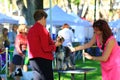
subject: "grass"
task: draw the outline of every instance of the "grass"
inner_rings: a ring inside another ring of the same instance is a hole
[[[77,60],[76,63],[76,67],[80,68],[78,67],[82,68],[80,67],[85,68],[92,68],[90,67],[95,68],[96,68],[96,70],[91,72],[88,72],[86,77],[87,79],[88,80],[102,80],[101,75],[101,73],[100,62],[89,60],[87,60],[83,63],[81,59],[79,60]],[[61,80],[69,80],[72,78],[70,76],[72,75],[69,74],[61,74]],[[84,76],[83,74],[76,74],[75,76],[75,80],[83,80]],[[54,73],[54,80],[58,80],[58,73]]]
[[[100,62],[91,60],[87,60],[86,58],[86,60],[83,64],[82,59],[78,59],[80,60],[76,60],[76,67],[79,68],[92,68],[90,67],[95,68],[96,68],[96,70],[91,72],[88,72],[86,77],[87,79],[88,80],[102,80],[101,75],[101,73]],[[69,74],[61,74],[61,80],[71,80],[71,75]],[[75,80],[83,80],[84,76],[83,74],[76,74],[75,76]],[[58,80],[58,73],[56,72],[54,72],[54,80]],[[12,80],[14,79],[8,78],[8,80]],[[4,73],[6,72],[2,72],[0,73]]]

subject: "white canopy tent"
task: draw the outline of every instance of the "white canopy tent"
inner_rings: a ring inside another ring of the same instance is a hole
[[[81,19],[81,18],[73,13],[69,14],[68,14],[61,9],[61,8],[56,5],[57,6],[54,6],[51,10],[51,15],[50,14],[50,10],[49,8],[46,12],[48,15],[47,20],[47,24],[51,24],[50,22],[51,22],[50,20],[52,20],[52,22],[53,26],[54,25],[63,25],[64,23],[68,23],[70,25],[79,26],[80,25],[81,26],[88,27],[92,25],[89,21]],[[52,19],[50,19],[50,18],[52,15]]]
[[[47,25],[52,24],[52,26],[61,26],[65,23],[69,24],[74,30],[75,28],[75,35],[78,39],[79,37],[78,41],[83,42],[85,41],[86,34],[88,37],[88,32],[91,32],[87,29],[88,30],[84,29],[87,28],[93,25],[89,22],[89,21],[81,19],[80,17],[76,15],[71,13],[72,14],[68,14],[65,12],[60,8],[56,5],[56,7],[55,5],[52,9],[51,7],[51,16],[50,13],[50,9],[49,9],[45,12],[48,14],[47,21]],[[53,33],[53,28],[52,31]],[[51,18],[52,16],[52,20]]]
[[[109,22],[109,26],[110,26],[114,35],[116,39],[116,40],[120,42],[120,19],[116,20],[114,20]]]
[[[91,26],[92,26],[92,22],[91,24],[89,21],[81,19],[79,16],[73,13],[70,13],[70,15],[76,17],[77,21],[78,19],[78,24],[77,25],[72,27],[74,30],[75,28],[75,37],[76,39],[74,40],[84,43],[86,38],[89,39],[90,39],[93,34],[93,30]]]
[[[62,24],[66,23],[70,25],[77,25],[77,21],[78,22],[76,18],[75,17],[70,15],[65,12],[60,8],[56,5],[57,6],[54,6],[51,10],[52,14],[51,12],[52,20],[52,24],[55,25],[64,25]],[[50,21],[51,23],[50,14],[50,10],[49,8],[46,12],[48,15],[47,20],[47,24],[51,24]]]
[[[1,13],[0,14],[0,24],[4,23],[17,24],[18,24],[18,20],[13,19],[13,18]]]
[[[76,18],[78,22],[77,21],[77,26],[89,27],[93,26],[92,25],[89,21],[82,19],[77,15],[73,13],[70,13],[70,15],[75,17]]]
[[[111,21],[108,23],[111,28],[120,28],[120,19],[112,21]]]

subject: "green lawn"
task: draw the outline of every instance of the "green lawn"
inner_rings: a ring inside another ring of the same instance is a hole
[[[101,73],[100,62],[95,61],[91,60],[86,60],[84,64],[82,61],[82,59],[78,60],[76,62],[76,67],[80,68],[78,67],[87,68],[92,68],[90,67],[95,68],[96,68],[96,70],[91,72],[88,72],[87,75],[87,80],[102,80],[101,77]],[[61,80],[70,80],[71,79],[70,74],[61,74]],[[75,80],[83,80],[84,75],[82,74],[76,74],[75,76]],[[58,73],[55,72],[54,75],[54,80],[58,80]]]
[[[101,72],[100,63],[98,61],[88,60],[86,60],[83,64],[82,59],[80,59],[76,61],[76,67],[79,68],[92,68],[90,67],[95,68],[96,68],[96,70],[91,72],[88,72],[87,75],[87,80],[102,80],[101,77]],[[61,80],[71,80],[71,75],[69,74],[61,74]],[[75,76],[75,80],[83,80],[84,76],[83,74],[76,74]],[[58,80],[58,73],[56,72],[54,72],[54,80]],[[8,78],[8,80],[14,80],[9,78]],[[4,73],[3,71],[2,73]]]

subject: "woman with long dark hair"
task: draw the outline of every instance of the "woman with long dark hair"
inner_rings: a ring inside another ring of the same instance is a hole
[[[111,30],[108,24],[105,20],[98,20],[94,22],[93,27],[94,30],[94,34],[91,40],[89,40],[91,41],[81,46],[76,46],[78,47],[71,48],[71,51],[74,51],[72,52],[84,49],[91,47],[94,43],[97,43],[97,46],[101,49],[102,55],[100,56],[91,56],[90,54],[86,53],[84,53],[84,55],[87,59],[99,61],[101,62],[102,78],[102,80],[120,80],[120,47],[119,47],[117,42],[113,35]]]

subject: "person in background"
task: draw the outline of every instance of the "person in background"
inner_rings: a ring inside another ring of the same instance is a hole
[[[71,28],[70,30],[70,26],[66,23],[61,27],[63,28],[59,31],[58,32],[58,36],[62,36],[64,38],[64,42],[63,42],[62,46],[66,47],[71,46],[72,48],[72,43],[74,39],[74,34],[72,30]],[[75,62],[74,59],[75,55],[71,53],[69,53],[70,57],[70,60],[68,60],[69,62],[68,63],[68,67],[71,68],[75,66]],[[68,59],[69,59],[69,58],[68,57]]]
[[[3,38],[2,40],[3,35],[2,31],[3,29],[3,25],[0,24],[0,54],[2,54],[3,53],[5,49],[3,43]]]
[[[2,31],[2,35],[0,37],[1,41],[0,39],[1,42],[0,43],[2,48],[1,49],[2,53],[1,54],[3,63],[5,66],[6,61],[6,57],[5,48],[8,48],[9,50],[10,41],[9,43],[8,36],[8,29],[7,28],[3,28]]]
[[[37,10],[36,12],[35,10],[34,16],[35,24],[29,29],[27,37],[28,41],[28,54],[30,61],[30,65],[32,69],[33,72],[34,70],[34,80],[54,80],[53,76],[52,61],[54,59],[53,52],[55,52],[56,48],[56,46],[62,45],[61,44],[61,42],[56,41],[55,44],[51,37],[49,33],[46,28],[46,22],[47,14],[43,11],[45,10]]]
[[[1,23],[0,25],[0,61],[2,62],[2,55],[1,54],[3,54],[5,49],[3,43],[3,39],[2,38],[3,34],[2,36],[3,25]],[[0,65],[0,70],[2,68],[2,64],[1,62]],[[0,80],[2,80],[2,77],[0,75]]]
[[[25,52],[24,62],[23,69],[26,73],[28,70],[29,61],[28,54],[28,46],[27,49],[24,51],[22,52]],[[25,30],[26,33],[27,34],[30,27],[26,26],[26,32]],[[28,35],[26,35],[26,36],[27,36]]]
[[[14,47],[15,47],[14,43],[15,45],[15,40],[16,38],[18,25],[14,24],[13,23],[12,30],[13,31],[8,32],[8,38],[10,42],[9,52],[10,58],[9,62],[10,60],[9,67],[9,76],[12,74],[10,73],[14,70],[10,70],[13,69],[12,66],[14,64],[10,63],[12,62]]]
[[[12,29],[9,33],[8,31],[8,38],[10,42],[10,47],[13,48],[14,48],[15,38],[16,38],[18,25],[14,24],[13,23]]]
[[[71,30],[69,25],[66,23],[61,27],[63,28],[59,31],[58,32],[58,36],[62,36],[63,37],[65,41],[63,42],[63,46],[71,46],[73,41],[74,37],[72,30]]]
[[[2,32],[3,34],[3,39],[2,37],[3,41],[3,44],[6,49],[6,47],[9,48],[10,44],[10,42],[8,38],[8,29],[7,28],[3,28]]]
[[[90,54],[86,53],[84,53],[84,55],[87,59],[99,61],[101,62],[102,78],[102,80],[120,80],[120,47],[119,47],[117,42],[113,35],[113,34],[108,24],[105,20],[100,20],[102,19],[95,21],[93,25],[94,33],[94,34],[91,40],[89,40],[91,41],[83,45],[77,46],[73,48],[72,47],[70,48],[72,52],[84,49],[91,47],[94,43],[97,43],[97,46],[101,49],[102,53],[102,55],[100,56],[91,56]]]
[[[13,62],[12,60],[13,66],[14,64],[16,68],[15,72],[16,80],[20,80],[20,77],[23,76],[22,71],[22,70],[24,63],[24,59],[26,55],[27,50],[26,52],[27,48],[27,29],[26,25],[22,24],[20,25],[19,26],[17,30],[18,32],[16,36],[15,42],[15,46],[13,58]]]

